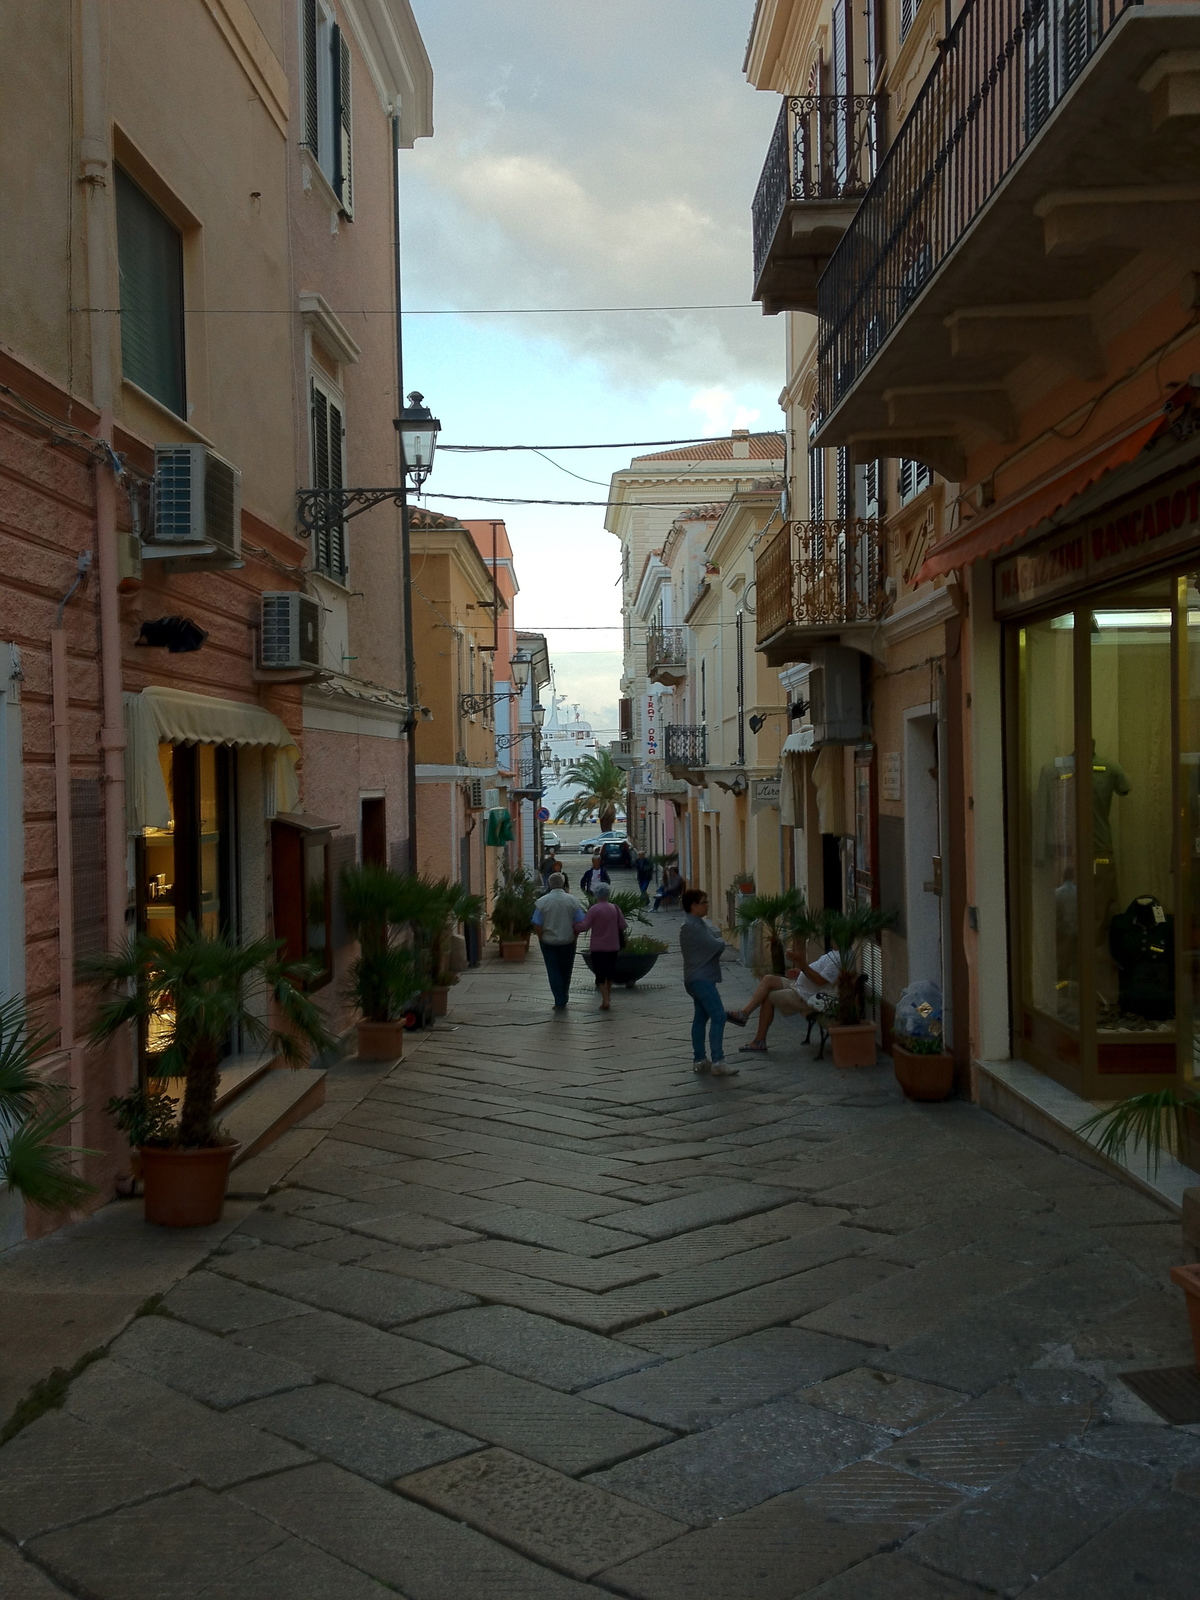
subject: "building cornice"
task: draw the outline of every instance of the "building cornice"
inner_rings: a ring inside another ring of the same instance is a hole
[[[957,584],[947,584],[930,590],[887,618],[880,626],[885,643],[890,646],[910,638],[932,627],[943,624],[960,614],[961,590]]]
[[[350,365],[357,363],[361,355],[361,349],[321,294],[314,291],[302,291],[297,297],[303,324],[324,347],[329,355],[341,364]]]
[[[433,70],[409,0],[339,0],[363,57],[385,114],[399,114],[401,147],[411,149],[417,139],[433,135]]]
[[[286,137],[289,120],[289,87],[286,72],[261,29],[246,0],[202,0],[205,6],[266,111],[281,133]]]

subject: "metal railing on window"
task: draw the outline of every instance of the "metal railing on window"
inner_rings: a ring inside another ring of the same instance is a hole
[[[968,0],[941,47],[941,53],[821,279],[818,290],[822,415],[827,415],[839,403],[1044,124],[1123,13],[1141,0]]]
[[[864,194],[873,179],[882,145],[884,97],[869,95],[797,95],[784,98],[752,205],[754,269],[758,279],[787,204],[794,202],[851,198]]]
[[[854,519],[840,522],[793,522],[786,525],[756,559],[755,576],[757,587],[757,643],[762,644],[786,627],[838,627],[879,621],[887,606],[886,524],[878,519]]]
[[[664,758],[668,767],[684,767],[694,770],[704,766],[706,762],[706,729],[704,725],[685,725],[667,724],[664,730]]]

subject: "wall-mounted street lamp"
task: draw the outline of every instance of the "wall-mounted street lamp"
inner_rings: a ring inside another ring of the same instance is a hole
[[[407,476],[418,491],[431,471],[441,425],[424,404],[424,397],[419,391],[412,391],[408,396],[409,403],[393,422],[399,433],[403,465]]]
[[[495,704],[518,699],[528,684],[532,665],[532,658],[527,651],[519,650],[510,661],[511,681],[515,692],[502,692],[487,694],[461,693],[459,697],[460,711],[464,714],[475,714],[483,712]],[[505,748],[498,743],[497,748]]]
[[[529,727],[524,727],[514,734],[498,736],[495,740],[495,748],[498,752],[509,749],[517,745],[525,738],[535,736],[543,726],[545,718],[545,708],[539,703],[535,703],[532,709],[532,736]]]

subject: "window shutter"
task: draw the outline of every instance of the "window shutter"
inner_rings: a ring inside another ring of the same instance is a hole
[[[339,200],[342,213],[348,218],[353,218],[351,127],[351,66],[349,46],[341,29],[335,26],[331,31],[331,47],[334,96],[334,188]]]
[[[339,489],[343,487],[343,455],[344,423],[340,407],[329,401],[328,406],[328,435],[329,487]],[[329,554],[331,575],[340,580],[345,576],[347,568],[346,555],[346,537],[344,521],[340,517],[329,525]]]
[[[185,414],[182,235],[143,192],[119,167],[116,171],[116,200],[120,294],[122,366],[123,375],[180,417]]]
[[[303,119],[303,143],[319,158],[318,31],[317,0],[302,0],[302,63],[304,94]]]

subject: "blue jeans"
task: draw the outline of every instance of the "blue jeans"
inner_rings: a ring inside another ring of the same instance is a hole
[[[555,1006],[559,1008],[566,1007],[576,950],[575,944],[551,944],[543,941],[541,947]]]
[[[711,1060],[714,1064],[724,1060],[723,1040],[726,1014],[716,983],[712,981],[696,980],[685,984],[685,989],[694,1001],[694,1016],[692,1026],[693,1061]],[[710,1051],[706,1059],[705,1045],[706,1023],[708,1027]]]

